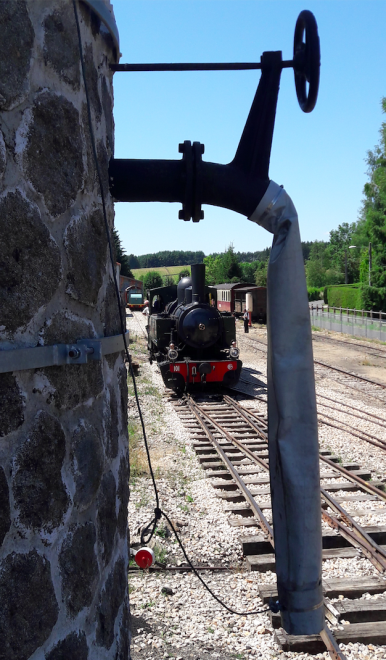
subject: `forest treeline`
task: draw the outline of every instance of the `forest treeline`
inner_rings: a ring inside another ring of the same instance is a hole
[[[213,253],[207,256],[202,252],[191,253],[187,252],[175,252],[175,254],[202,255],[202,259],[196,261],[192,260],[185,265],[203,262],[206,266],[206,285],[234,282],[242,282],[256,284],[260,286],[266,286],[268,262],[271,248],[267,248],[261,251],[253,252],[235,252],[231,243],[227,250],[222,253]],[[189,275],[189,270],[184,270],[183,266],[177,276],[161,275],[155,268],[139,276],[144,282],[145,289],[171,284],[183,276]],[[302,245],[304,259],[308,258],[313,243],[305,241]],[[162,265],[176,266],[176,263],[163,263]],[[156,256],[163,253],[158,253],[150,256]]]
[[[202,251],[190,251],[176,250],[174,251],[161,251],[137,256],[133,254],[128,255],[129,265],[130,269],[149,268],[154,268],[166,266],[179,266],[190,265],[194,263],[202,263],[206,257],[210,256],[215,258],[224,253],[215,252],[207,255]],[[261,251],[249,252],[234,252],[236,258],[239,263],[251,263],[263,261],[264,262],[269,258],[270,248],[267,248]],[[304,242],[302,245],[304,259],[308,258],[312,242]]]
[[[129,254],[129,263],[131,269],[148,268],[155,268],[165,266],[179,266],[190,265],[193,263],[202,263],[205,256],[204,252],[200,251],[189,251],[175,250],[173,251],[166,250],[142,255],[137,256],[133,254]]]

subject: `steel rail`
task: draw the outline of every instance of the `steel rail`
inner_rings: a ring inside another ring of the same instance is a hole
[[[380,357],[384,359],[386,358],[386,351],[382,351],[381,349],[370,346],[366,346],[366,345],[355,342],[351,342],[334,338],[324,336],[320,336],[313,333],[313,340],[329,341],[338,344],[345,344],[355,348],[357,347],[367,349],[367,351],[379,351],[374,353],[371,353],[371,355]]]
[[[274,543],[273,530],[242,478],[240,476],[228,457],[207,426],[201,417],[203,414],[207,416],[193,401],[189,395],[185,397],[187,404],[191,411],[194,415],[220,457],[232,475],[241,492],[249,503],[254,516],[257,520],[262,528],[273,548],[274,548]]]
[[[329,653],[332,660],[346,660],[346,656],[344,654],[340,649],[338,644],[333,636],[333,634],[326,624],[324,629],[319,633]]]
[[[320,422],[324,424],[345,432],[346,432],[360,439],[365,441],[374,446],[383,449],[381,450],[385,450],[385,446],[373,440],[367,438],[352,430],[348,431],[348,430],[340,427],[335,424],[326,421],[322,419],[319,419]],[[324,413],[320,413],[321,416]],[[340,422],[338,423],[342,424],[344,423]]]
[[[334,510],[346,521],[347,526],[329,515],[327,512],[322,509],[322,518],[332,527],[339,530],[342,536],[356,547],[360,547],[365,555],[381,573],[386,572],[386,554],[378,544],[370,538],[360,525],[325,491],[321,485],[320,490],[323,497]],[[320,455],[320,459],[337,471],[341,473],[349,480],[355,483],[359,488],[377,496],[386,502],[386,493],[365,481],[356,475],[352,475],[348,470],[328,459]],[[242,406],[238,403],[232,403],[232,407],[237,410],[242,411]],[[235,440],[230,434],[227,434],[228,439],[235,443]],[[243,415],[243,418],[255,428],[254,424]],[[215,423],[222,431],[222,427],[215,422]],[[227,402],[228,397],[224,398]],[[248,450],[248,453],[254,453]],[[254,461],[257,457],[252,458]]]
[[[376,381],[374,381],[365,377],[354,374],[351,373],[345,370],[332,366],[320,361],[314,359],[314,363],[322,366],[329,369],[339,372],[343,374],[357,379],[368,383],[374,385],[378,386],[384,389],[386,389],[386,385],[384,385]]]
[[[381,421],[384,423],[384,426],[386,429],[386,420],[379,416],[374,414],[375,413],[370,413],[366,411],[363,411],[359,408],[355,407],[343,402],[337,401],[326,396],[325,395],[317,394],[317,397],[319,397],[330,401],[337,404],[337,405],[344,406],[356,411],[361,412],[365,415],[372,417]],[[339,409],[335,409],[338,411],[344,413],[344,411],[340,411]],[[370,420],[363,420],[366,421],[372,421]]]
[[[341,473],[350,481],[358,485],[360,485],[361,489],[366,490],[370,494],[375,495],[384,501],[386,501],[386,493],[380,489],[358,476],[353,474],[348,470],[342,466],[333,462],[325,456],[320,455],[320,460],[321,460]]]
[[[384,573],[386,569],[386,552],[372,539],[367,534],[339,504],[321,487],[321,494],[326,503],[339,515],[346,524],[331,516],[327,512],[322,510],[322,517],[332,528],[337,529],[342,536],[352,545],[361,550],[366,558],[372,562],[379,572]],[[206,426],[200,416],[208,418],[212,425],[217,428],[234,444],[240,447],[244,453],[248,453],[255,463],[257,458],[251,451],[245,447],[238,441],[207,413],[194,403],[199,412],[196,416],[202,427],[206,430]],[[345,656],[340,649],[327,625],[320,635],[331,657],[336,660],[345,660]],[[341,473],[368,489],[369,485],[360,478],[352,475],[344,468],[321,456],[319,457]],[[224,397],[226,403],[231,403],[232,407],[240,412],[242,417],[256,430],[255,424],[247,417],[256,415],[244,410],[240,403],[233,402],[228,396]],[[382,498],[386,499],[386,494],[370,485],[371,491]],[[269,466],[264,461],[265,469]]]
[[[367,436],[362,439],[368,440],[366,439],[369,438],[372,442],[376,442],[384,446],[385,450],[386,448],[386,442],[383,440],[378,438],[374,438],[372,435],[361,429],[358,429],[358,433],[356,433],[356,435],[360,434],[363,436]],[[351,426],[346,422],[331,417],[325,413],[319,411],[318,415],[321,415],[328,419],[336,422],[340,424],[345,426],[350,429],[350,434],[353,427]]]
[[[326,511],[322,510],[322,519],[332,528],[337,530],[340,534],[343,537],[353,546],[361,550],[361,551],[380,573],[386,573],[386,561],[382,558],[379,557],[377,551],[367,544],[364,538],[361,538],[361,534],[356,535],[354,531],[340,522],[337,518],[330,516]]]
[[[377,496],[386,502],[386,493],[380,489],[374,486],[357,475],[353,475],[350,471],[320,454],[319,458],[337,471],[344,475],[350,481],[358,485],[369,493]],[[228,400],[235,409],[240,411],[244,408],[240,404],[233,401],[229,397],[225,396],[224,399]],[[257,417],[252,411],[248,411],[248,414],[252,416]],[[373,442],[374,446],[379,446]],[[268,435],[264,434],[266,438],[266,440]]]
[[[381,556],[380,562],[382,566],[382,570],[386,571],[386,551],[377,544],[363,529],[354,519],[354,518],[347,513],[344,508],[331,497],[327,491],[321,488],[321,494],[328,505],[333,511],[339,515],[341,519],[350,530],[350,534],[353,534],[367,545],[371,546],[375,553]],[[332,519],[334,522],[333,527],[337,521],[340,524],[339,520]],[[344,529],[344,534],[348,531]],[[367,557],[371,560],[371,557]]]
[[[220,431],[229,441],[231,443],[238,447],[246,456],[269,472],[269,467],[268,463],[259,457],[254,454],[251,450],[238,440],[231,435],[224,427],[211,417],[208,413],[204,411],[198,406],[194,403],[196,407],[200,412],[200,414],[206,417],[214,426],[220,430]]]
[[[381,388],[386,389],[386,385],[372,380],[365,377],[354,374],[339,368],[314,359],[314,364],[317,364],[329,369],[333,370],[356,379],[361,380],[370,384],[381,387]],[[255,339],[249,339],[245,338],[247,341],[260,343],[266,347],[266,350],[261,349],[257,349],[263,352],[267,352],[267,345],[263,342],[259,340]]]
[[[361,416],[354,413],[340,410],[337,408],[333,406],[326,404],[322,403],[318,403],[318,407],[319,406],[340,412],[342,414],[349,415],[356,418],[379,426],[382,428],[386,428],[386,425],[384,425],[376,421],[368,420],[365,419]],[[386,442],[382,440],[379,440],[380,442],[384,442],[386,446]],[[346,422],[339,422],[342,423],[346,424]],[[363,431],[360,432],[367,434]],[[325,413],[320,413],[323,414]]]
[[[333,528],[337,529],[342,536],[353,546],[361,549],[363,553],[382,574],[386,571],[386,554],[366,533],[353,519],[321,486],[320,488],[321,494],[328,503],[348,524],[346,525],[335,518],[331,517],[327,512],[322,509],[322,518]],[[237,440],[207,413],[194,403],[195,408],[199,411],[199,414],[208,419],[214,427],[219,429],[231,443],[235,444],[245,454],[254,462],[256,462],[269,472],[269,467],[266,462],[254,455],[252,451]],[[319,456],[322,460],[331,466],[336,470],[343,473],[349,480],[353,481],[361,488],[386,500],[386,494],[379,490],[375,487],[370,485],[359,477],[353,475],[343,467],[337,465],[325,457]],[[236,406],[241,408],[240,403]],[[249,422],[253,428],[252,422]]]
[[[238,412],[256,431],[264,441],[268,442],[268,436],[266,430],[262,429],[255,421],[250,419],[250,417],[256,417],[255,415],[251,414],[238,404],[232,399],[228,395],[224,395],[224,400]],[[265,429],[267,428],[265,424]]]
[[[318,416],[323,416],[333,421],[336,421],[343,426],[347,426],[349,430],[340,427],[333,424],[322,419],[319,419],[320,422],[324,424],[338,429],[349,433],[354,436],[371,444],[376,447],[386,450],[386,442],[382,440],[377,438],[375,439],[369,434],[365,431],[360,430],[357,432],[354,430],[346,423],[331,417],[322,412],[318,412]],[[351,413],[344,413],[344,411],[337,410],[343,414],[353,414]],[[360,416],[352,415],[361,419]],[[258,398],[256,396],[250,395],[254,398]],[[343,403],[339,405],[348,405]],[[371,422],[371,420],[362,420]],[[316,396],[324,396],[318,394]],[[252,384],[251,381],[247,381]],[[318,405],[324,405],[323,403]],[[381,424],[378,425],[382,426]]]
[[[382,500],[386,501],[386,493],[363,479],[357,475],[352,474],[351,472],[339,464],[340,463],[335,463],[326,457],[320,454],[319,459],[327,464],[335,470],[339,472],[343,475],[350,481],[358,485],[362,489],[366,491],[370,494],[378,496]],[[230,398],[226,396],[225,399],[227,400],[229,399],[235,409],[240,410],[244,408],[239,403],[233,402]],[[252,416],[256,416],[253,412],[247,411]],[[268,439],[266,434],[266,438],[268,442]]]
[[[322,509],[322,518],[332,527],[339,530],[343,537],[356,547],[360,547],[365,555],[381,573],[386,572],[386,553],[380,548],[339,504],[333,500],[321,486],[320,489],[322,495],[332,508],[339,513],[339,515],[347,521],[347,527],[337,520],[331,517],[327,512]],[[334,469],[343,474],[361,488],[364,489],[386,501],[386,494],[369,484],[359,477],[353,475],[347,470],[322,456],[319,457]],[[210,422],[222,432],[228,440],[240,448],[242,452],[249,456],[254,462],[258,461],[268,472],[270,468],[266,462],[254,455],[252,451],[237,440],[207,413],[203,411],[197,406],[201,413],[210,420]],[[241,409],[240,404],[236,404],[233,408]],[[251,421],[252,428],[255,428]],[[248,423],[248,418],[244,418]],[[355,528],[355,533],[351,528]]]

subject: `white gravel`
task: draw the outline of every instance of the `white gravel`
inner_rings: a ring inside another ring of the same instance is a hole
[[[185,428],[171,402],[163,396],[141,393],[140,398],[149,440],[151,454],[155,457],[157,482],[162,507],[177,527],[186,550],[193,563],[229,566],[230,572],[202,573],[202,577],[227,605],[242,612],[264,607],[258,595],[258,584],[275,584],[275,573],[246,573],[241,554],[240,536],[258,532],[256,527],[236,528],[230,525],[225,508],[229,505],[218,498],[197,459],[192,446],[191,435]],[[328,654],[283,653],[276,644],[267,614],[240,616],[230,614],[213,599],[192,573],[131,573],[129,580],[131,611],[138,629],[132,644],[132,659],[153,660],[171,656],[181,660],[211,657],[226,660],[233,658],[296,658],[300,659],[327,658]],[[320,424],[321,447],[329,448],[345,462],[351,460],[375,471],[377,475],[386,474],[386,453],[341,431]],[[138,529],[151,519],[155,504],[152,485],[149,477],[139,477],[131,487],[129,522],[132,543],[139,543]],[[371,563],[359,555],[352,559],[336,559],[323,562],[323,578],[379,575]],[[180,565],[185,558],[162,520],[159,528],[166,537],[155,537],[156,553],[167,565]],[[357,510],[369,512],[356,518],[360,524],[385,524],[385,506],[377,502],[365,501],[346,504],[351,513]],[[349,660],[386,659],[386,647],[351,644],[341,647]],[[248,346],[248,355],[244,365],[260,373],[255,376],[266,383],[266,360],[261,352],[256,351],[256,357],[251,358],[252,349]],[[164,389],[157,367],[144,361],[139,372],[162,393]],[[132,335],[140,335],[140,326],[144,327],[146,320],[141,314],[127,319]],[[366,421],[361,428],[386,439],[386,432]],[[246,406],[266,413],[266,403],[256,400],[245,402]],[[340,384],[333,394],[336,401],[344,401],[348,394]],[[381,415],[379,407],[373,407],[367,402],[360,408]],[[134,403],[129,401],[129,416],[136,420],[137,412]],[[331,396],[331,391],[324,377],[321,393]],[[173,595],[161,594],[162,587],[171,588]],[[347,421],[343,413],[329,411],[333,416],[340,415]],[[358,428],[362,422],[356,419],[353,424]],[[269,501],[269,496],[262,496],[259,501]],[[138,362],[144,360],[144,356],[137,354]],[[359,406],[359,394],[353,405]],[[266,397],[260,388],[259,396]]]

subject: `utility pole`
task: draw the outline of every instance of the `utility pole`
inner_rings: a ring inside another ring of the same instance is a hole
[[[118,310],[91,141],[76,22],[72,3],[59,0],[12,0],[0,3],[0,169],[0,368],[0,520],[0,635],[3,657],[12,660],[73,658],[82,659],[126,660],[128,656],[127,529],[128,469],[127,414],[127,376],[122,350],[102,357],[97,351],[106,338],[120,333]],[[107,167],[113,152],[112,75],[108,64],[115,61],[117,45],[109,28],[103,27],[92,6],[97,3],[76,1],[97,154],[102,171],[109,229],[113,229],[114,207],[108,188]],[[39,368],[26,368],[43,354],[57,356]],[[115,23],[108,0],[98,3],[108,22]],[[14,370],[4,369],[4,358],[14,353]],[[77,340],[96,341],[86,350]],[[68,345],[65,363],[58,361]]]
[[[369,286],[371,286],[371,278],[372,260],[372,244],[373,243],[369,242]]]
[[[345,248],[345,284],[349,283],[348,282],[347,262],[347,248]]]

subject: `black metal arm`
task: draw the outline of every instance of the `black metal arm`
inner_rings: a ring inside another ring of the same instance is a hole
[[[282,66],[282,55],[280,51],[263,53],[261,60],[262,73],[256,93],[235,157],[231,163],[224,165],[202,161],[203,145],[197,142],[192,144],[187,141],[179,146],[184,158],[180,160],[149,160],[111,159],[109,171],[111,193],[116,201],[137,202],[142,201],[179,202],[183,204],[180,219],[198,221],[204,216],[200,205],[205,204],[223,207],[245,215],[250,216],[261,199],[269,183],[269,166],[276,110]]]

